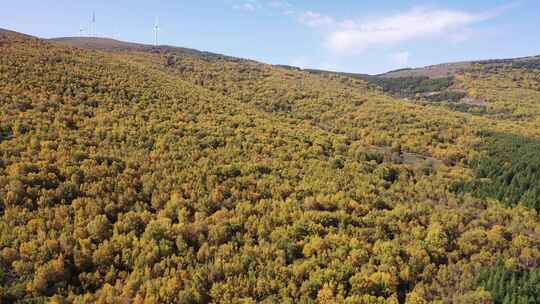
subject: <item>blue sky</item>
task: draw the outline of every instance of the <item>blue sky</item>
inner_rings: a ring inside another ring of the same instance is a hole
[[[386,0],[373,1],[361,0],[245,0],[153,1],[123,0],[115,1],[95,0],[91,1],[63,0],[52,1],[34,0],[19,0],[3,3],[0,12],[0,27],[14,30],[46,38],[79,35],[79,28],[87,28],[93,11],[96,15],[96,33],[101,36],[113,37],[123,40],[147,43],[153,43],[153,25],[157,16],[160,24],[160,43],[188,47],[271,63],[363,73],[378,73],[397,68],[422,66],[439,63],[464,60],[515,57],[540,54],[540,0],[454,0],[450,1]]]

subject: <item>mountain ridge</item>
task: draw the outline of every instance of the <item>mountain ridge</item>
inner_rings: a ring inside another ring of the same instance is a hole
[[[45,40],[55,43],[65,44],[76,47],[106,51],[114,51],[121,52],[125,51],[142,52],[170,52],[172,51],[185,53],[199,56],[210,59],[215,59],[240,60],[249,61],[251,60],[238,58],[231,56],[189,48],[165,45],[160,45],[156,46],[147,44],[123,41],[110,38],[96,37],[61,37],[57,38],[51,38]]]
[[[409,67],[392,70],[378,74],[370,74],[355,72],[348,72],[327,70],[310,68],[303,68],[285,64],[271,64],[274,66],[291,69],[320,72],[335,73],[358,76],[372,76],[388,78],[419,77],[439,78],[451,76],[465,72],[475,64],[493,64],[497,65],[507,63],[536,60],[540,60],[540,55],[530,55],[530,56],[507,58],[491,59],[469,60],[443,63],[434,64],[420,67]],[[263,64],[267,64],[255,60],[242,58],[213,52],[203,51],[193,48],[189,48],[177,46],[163,45],[155,46],[148,44],[124,41],[106,37],[58,37],[45,39],[22,33],[12,30],[0,28],[0,32],[17,34],[35,38],[42,39],[57,43],[61,43],[79,47],[107,51],[141,51],[145,52],[154,51],[179,51],[208,58],[222,58],[230,60],[237,60],[257,62]]]
[[[402,68],[378,74],[370,74],[354,72],[347,72],[310,68],[304,68],[283,64],[273,64],[274,66],[298,70],[324,72],[363,76],[373,76],[389,78],[414,77],[422,77],[437,78],[446,77],[462,73],[468,70],[475,64],[496,64],[536,60],[540,60],[540,55],[532,55],[523,57],[492,59],[488,59],[461,61],[435,64],[420,67],[410,68]],[[68,44],[74,46],[85,48],[96,49],[107,51],[152,51],[160,50],[164,51],[171,50],[182,51],[194,54],[205,56],[221,58],[226,58],[230,60],[240,60],[256,62],[266,64],[255,60],[247,59],[189,48],[175,46],[163,45],[155,46],[147,44],[122,41],[110,38],[96,37],[59,37],[47,39],[49,41]]]

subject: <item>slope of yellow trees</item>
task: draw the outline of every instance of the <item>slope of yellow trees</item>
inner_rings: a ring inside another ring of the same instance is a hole
[[[471,162],[481,154],[486,120],[513,128],[509,121],[449,111],[443,108],[408,103],[390,98],[360,81],[338,76],[315,75],[249,62],[228,60],[212,61],[186,55],[175,55],[174,64],[167,64],[169,54],[133,52],[105,53],[53,44],[4,32],[0,38],[0,302],[48,303],[491,303],[495,297],[478,283],[478,273],[502,262],[509,271],[529,271],[540,266],[540,226],[537,211],[520,206],[507,208],[494,199],[482,199],[453,189],[454,185],[474,178]]]

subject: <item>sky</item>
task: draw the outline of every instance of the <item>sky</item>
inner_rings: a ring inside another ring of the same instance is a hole
[[[505,58],[540,55],[540,0],[438,0],[381,0],[377,1],[357,0],[202,0],[195,1],[181,0],[114,0],[49,0],[5,0],[0,9],[0,27],[45,38],[88,35],[92,13],[96,16],[95,35],[133,42],[154,43],[153,28],[157,18],[159,25],[159,43],[192,48],[270,63],[348,72],[375,74],[406,67],[417,67],[440,63],[468,60]]]

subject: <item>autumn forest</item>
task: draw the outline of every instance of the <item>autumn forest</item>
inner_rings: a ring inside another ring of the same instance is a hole
[[[276,66],[189,49],[123,44],[97,39],[45,40],[0,30],[0,303],[411,303],[462,303],[531,304],[540,302],[540,60],[476,62],[460,73],[438,77],[379,77]]]

